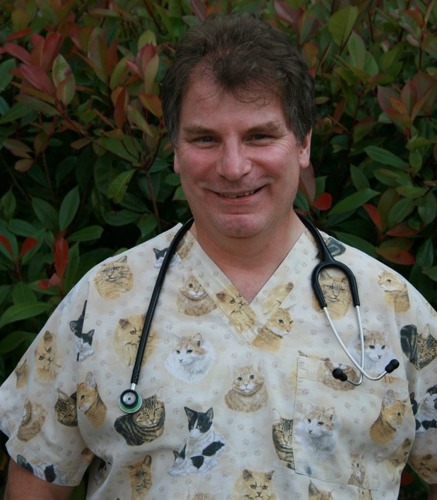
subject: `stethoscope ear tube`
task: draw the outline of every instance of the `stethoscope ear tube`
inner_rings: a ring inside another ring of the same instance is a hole
[[[389,362],[382,373],[374,377],[367,373],[364,368],[364,337],[360,309],[360,301],[358,292],[358,288],[355,276],[349,267],[343,263],[333,258],[322,236],[313,224],[305,217],[299,215],[300,219],[315,240],[319,249],[320,260],[319,264],[315,266],[311,276],[311,284],[315,295],[320,305],[337,340],[347,356],[360,373],[358,381],[353,381],[349,380],[346,374],[339,368],[334,369],[332,373],[333,377],[341,381],[346,381],[353,385],[360,385],[365,377],[370,380],[375,381],[379,380],[399,367],[399,360],[393,359]],[[357,319],[361,349],[360,364],[356,361],[342,340],[331,318],[323,292],[320,283],[320,276],[321,272],[328,268],[338,269],[343,272],[348,281],[353,304],[355,308]]]

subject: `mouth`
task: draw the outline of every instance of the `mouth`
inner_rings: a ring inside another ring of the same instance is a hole
[[[251,195],[259,191],[259,189],[255,189],[253,190],[247,191],[240,193],[219,193],[219,196],[224,197],[222,198],[234,199],[246,197]]]

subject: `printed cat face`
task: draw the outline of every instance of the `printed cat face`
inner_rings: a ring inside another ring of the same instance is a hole
[[[395,275],[387,271],[383,271],[379,277],[379,284],[385,291],[390,292],[397,292],[405,290],[405,284],[400,281]]]
[[[308,500],[333,500],[333,497],[331,493],[317,488],[311,480],[310,482],[308,492]]]
[[[56,375],[56,365],[55,360],[56,352],[55,337],[51,332],[47,330],[38,343],[35,349],[35,354],[34,352],[37,373],[40,378],[45,381],[49,381],[54,379]]]
[[[224,291],[216,294],[222,309],[225,314],[226,314],[233,325],[240,333],[249,329],[255,325],[255,315],[253,311],[242,296],[240,293],[234,295],[226,291]]]
[[[98,292],[104,299],[116,299],[122,294],[131,290],[133,286],[133,275],[127,261],[127,256],[123,256],[108,263],[103,263],[100,267],[95,277],[94,282]]]
[[[178,362],[183,365],[189,365],[193,363],[200,357],[205,356],[205,351],[203,347],[203,340],[201,334],[197,334],[194,336],[184,336],[180,338],[178,345],[175,350],[177,357]]]
[[[437,460],[432,454],[427,454],[422,456],[414,458],[412,462],[413,468],[426,480],[432,480],[436,476],[437,472]]]
[[[206,314],[216,308],[216,306],[214,302],[203,287],[199,282],[194,275],[189,275],[182,288],[179,289],[179,294],[177,303],[178,305],[178,310],[183,313],[192,316],[200,316]]]
[[[209,370],[215,358],[215,352],[211,343],[205,341],[199,333],[193,336],[183,336],[178,339],[175,347],[168,356],[165,362],[165,366],[171,375],[185,382],[193,382],[199,380],[204,377]]]
[[[264,384],[264,378],[259,368],[256,368],[251,365],[247,365],[249,366],[244,366],[239,369],[237,374],[233,381],[233,389],[243,395],[248,396],[258,391],[260,387]]]
[[[195,437],[205,433],[211,428],[214,416],[212,407],[206,413],[200,412],[195,411],[185,406],[185,411],[188,418],[188,428],[191,435]]]
[[[274,492],[272,479],[273,477],[274,471],[266,472],[261,472],[244,469],[239,484],[238,498],[243,498],[252,500],[257,499],[276,499],[276,496]]]
[[[161,425],[163,419],[165,408],[163,402],[159,400],[156,394],[144,399],[141,408],[137,412],[133,414],[133,418],[136,424],[141,427],[153,427],[157,425]]]
[[[320,274],[319,279],[320,285],[330,314],[333,319],[338,319],[345,316],[350,305],[352,304],[350,291],[347,278],[343,276],[332,275],[325,270]],[[314,297],[313,304],[315,309],[320,311],[320,306],[317,300]]]
[[[377,362],[385,359],[387,355],[386,342],[384,334],[380,332],[374,331],[369,331],[364,333],[364,345],[365,355],[369,360],[373,362]]]
[[[313,406],[307,414],[304,422],[306,431],[311,437],[316,439],[332,433],[335,427],[336,419],[335,409],[333,407],[325,408]]]
[[[139,462],[136,464],[129,466],[129,471],[131,483],[132,493],[132,500],[139,500],[144,498],[146,493],[150,489],[152,485],[152,481],[151,466],[152,458],[150,455],[146,455],[143,461]]]
[[[144,322],[144,315],[138,315],[125,318],[119,320],[116,328],[114,337],[115,337],[116,348],[118,353],[127,366],[132,366],[135,361],[137,353],[137,349],[140,339]],[[151,349],[153,344],[149,340],[152,339],[152,332],[151,332],[147,343],[147,347]]]

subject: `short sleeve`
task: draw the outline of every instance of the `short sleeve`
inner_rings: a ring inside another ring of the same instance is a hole
[[[78,484],[93,457],[83,441],[78,425],[76,405],[76,395],[78,370],[77,365],[78,356],[74,333],[75,321],[83,320],[88,292],[88,280],[85,276],[71,291],[56,309],[10,376],[0,388],[0,428],[9,438],[6,446],[11,457],[20,465],[42,479],[56,484],[73,486]]]
[[[437,313],[412,286],[408,292],[412,307],[415,312],[414,320],[400,325],[400,331],[402,350],[408,361],[408,374],[410,385],[410,397],[416,424],[416,437],[410,453],[408,462],[417,473],[428,483],[437,483]]]

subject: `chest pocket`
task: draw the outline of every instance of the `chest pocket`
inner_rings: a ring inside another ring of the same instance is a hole
[[[297,473],[323,480],[337,483],[353,485],[364,489],[383,490],[397,480],[408,456],[415,433],[415,424],[409,398],[407,381],[390,376],[376,382],[364,381],[362,385],[356,386],[335,380],[332,376],[332,365],[329,367],[328,361],[300,356],[298,362],[296,401],[293,429],[293,448],[295,469]]]

